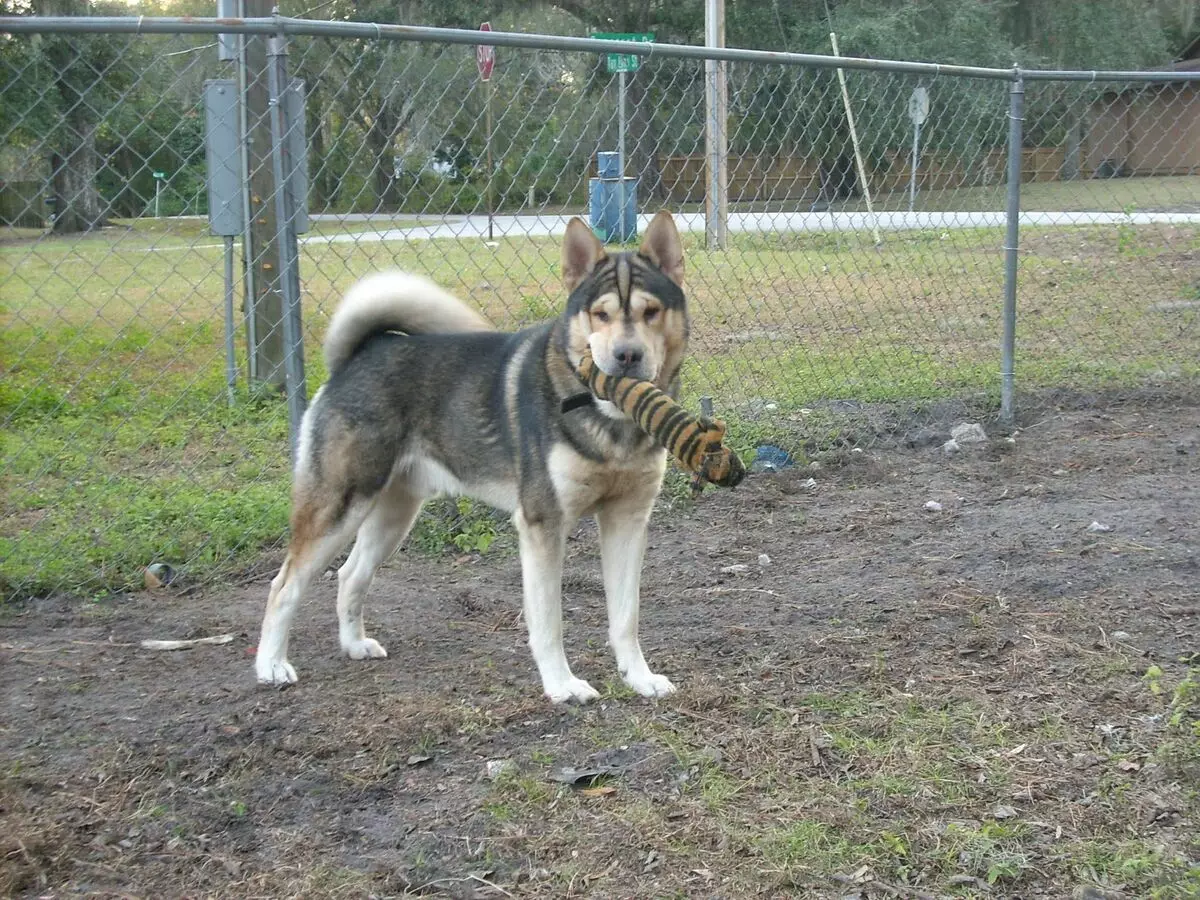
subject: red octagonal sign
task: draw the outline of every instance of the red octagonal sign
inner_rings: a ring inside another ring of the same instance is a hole
[[[495,47],[488,45],[477,45],[476,50],[477,63],[480,79],[485,82],[489,81],[495,65]],[[483,22],[480,27],[481,32],[488,32],[492,30],[489,22]]]

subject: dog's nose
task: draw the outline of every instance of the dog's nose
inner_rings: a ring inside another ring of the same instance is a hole
[[[614,350],[614,356],[621,367],[625,370],[629,370],[640,364],[644,357],[644,350],[634,345],[625,344],[627,345],[618,345]]]

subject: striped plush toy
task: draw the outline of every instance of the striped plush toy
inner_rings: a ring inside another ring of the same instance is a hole
[[[723,422],[693,415],[651,382],[624,376],[610,376],[595,364],[590,352],[585,352],[576,371],[597,398],[611,402],[636,421],[639,427],[670,452],[689,472],[718,486],[733,487],[740,483],[746,474],[744,466],[737,454],[722,445],[726,429]]]

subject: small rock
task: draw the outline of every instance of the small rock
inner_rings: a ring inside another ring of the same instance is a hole
[[[759,566],[764,567],[771,565],[771,559],[769,555],[765,553],[760,553],[758,557],[758,562]]]
[[[745,564],[733,564],[721,568],[720,571],[723,574],[742,574],[749,571],[749,566]]]
[[[935,512],[939,512],[943,510],[943,505],[939,502],[934,500],[930,500],[925,503],[923,507],[926,511]]]
[[[961,448],[957,441],[953,439],[949,439],[942,446],[943,451],[947,454],[953,454],[959,452]]]
[[[1107,524],[1101,523],[1098,521],[1092,521],[1087,530],[1090,532],[1103,533],[1112,531],[1112,526]]]
[[[936,428],[930,427],[926,427],[917,430],[909,435],[906,440],[907,446],[915,449],[927,447],[942,443],[944,439],[944,433]]]
[[[811,477],[805,481],[803,485],[806,489],[811,490],[815,489],[817,485],[815,478]]]
[[[508,759],[496,759],[494,760],[488,760],[486,764],[486,774],[489,779],[494,780],[508,772],[515,771],[516,766],[512,760]]]
[[[1002,804],[996,806],[992,811],[992,816],[996,819],[1000,820],[1014,818],[1018,815],[1017,810],[1011,806]]]
[[[963,423],[952,428],[951,433],[951,438],[959,444],[983,443],[987,441],[987,436],[982,426],[976,423]]]
[[[414,754],[408,757],[406,763],[409,767],[413,767],[421,765],[432,760],[432,755]]]
[[[1071,896],[1072,900],[1123,900],[1129,895],[1120,890],[1106,890],[1094,885],[1083,885],[1075,888],[1072,892]]]
[[[851,454],[863,454],[864,450],[859,447],[855,447],[850,450]]]
[[[1132,636],[1129,632],[1122,630],[1112,632],[1111,637],[1116,640],[1127,641],[1132,640]]]

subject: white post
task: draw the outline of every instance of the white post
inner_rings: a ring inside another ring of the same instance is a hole
[[[915,196],[919,150],[920,125],[918,121],[914,121],[914,127],[910,179],[909,211],[913,213],[915,202]]]
[[[728,210],[727,184],[728,179],[726,62],[709,59],[705,61],[706,111],[705,132],[707,168],[706,191],[706,248],[711,249],[725,249],[727,242]],[[705,0],[705,47],[710,48],[723,48],[725,44],[725,11],[724,0]]]
[[[161,178],[155,177],[155,219],[160,218],[160,200]]]
[[[617,228],[620,241],[624,242],[628,239],[625,228],[626,189],[625,185],[626,159],[625,147],[626,139],[626,72],[622,67],[618,73],[618,174],[619,180],[617,196],[618,200]]]
[[[859,179],[863,189],[867,208],[872,224],[872,232],[874,241],[877,245],[881,243],[880,235],[871,200],[870,191],[859,145],[856,128],[847,88],[843,69],[837,68],[837,74],[844,106],[850,131]],[[839,58],[840,54],[835,33],[831,32],[830,37],[834,56]]]

